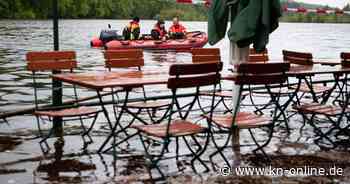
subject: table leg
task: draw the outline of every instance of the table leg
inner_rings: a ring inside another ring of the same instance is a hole
[[[118,116],[114,125],[114,127],[112,124],[109,117],[108,112],[103,102],[102,96],[101,95],[99,91],[97,91],[98,96],[101,104],[102,109],[107,120],[109,124],[112,128],[110,133],[107,138],[101,146],[98,151],[98,153],[102,152],[102,151],[106,145],[114,135],[115,132],[120,122],[121,117],[124,111],[125,107],[127,104],[129,93],[129,91],[126,91],[126,95],[123,104],[123,106]]]
[[[283,114],[283,112],[285,112],[291,102],[293,101],[294,97],[296,97],[298,92],[299,92],[301,85],[301,80],[303,80],[299,78],[298,81],[297,87],[296,87],[294,92],[290,97],[289,95],[289,99],[281,106],[281,112],[278,112],[280,113],[276,116],[276,120],[278,120]]]

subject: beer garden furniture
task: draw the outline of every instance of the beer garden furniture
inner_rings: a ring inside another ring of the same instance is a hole
[[[210,104],[210,110],[207,114],[208,117],[212,117],[215,106],[216,89],[221,79],[220,72],[222,69],[222,62],[206,62],[208,63],[190,64],[177,64],[170,66],[169,73],[170,76],[167,83],[167,87],[172,91],[172,102],[170,108],[170,115],[168,116],[168,120],[160,124],[138,125],[132,126],[137,130],[146,154],[146,158],[150,160],[152,168],[156,168],[162,174],[161,170],[157,167],[157,163],[161,160],[166,159],[164,155],[170,144],[175,141],[176,151],[175,156],[177,161],[179,156],[179,140],[182,139],[193,157],[190,164],[195,172],[196,170],[194,163],[197,159],[208,171],[209,169],[200,157],[203,154],[207,147],[210,139],[210,122],[206,128],[198,124],[191,120],[190,115],[193,108],[199,97],[200,93],[202,87],[210,86],[214,89]],[[195,91],[189,105],[184,105],[178,98],[177,94],[179,89],[195,89]],[[151,148],[153,147],[152,144],[148,145],[145,140],[145,137],[157,140],[161,145],[161,151],[155,155],[150,153]],[[195,136],[198,134],[206,134],[206,139],[204,145],[198,142]],[[195,147],[189,143],[189,139],[194,141]],[[183,106],[189,106],[184,110]]]
[[[77,67],[76,54],[74,51],[56,51],[52,52],[28,52],[26,56],[27,64],[27,70],[31,71],[33,79],[34,96],[35,110],[34,114],[37,120],[37,124],[40,135],[42,138],[40,145],[44,153],[49,150],[49,146],[46,140],[52,136],[54,129],[54,124],[47,135],[44,135],[40,125],[44,122],[52,121],[53,118],[62,118],[64,122],[79,121],[83,130],[82,137],[84,141],[84,148],[93,141],[89,134],[93,127],[101,110],[95,108],[80,106],[77,102],[74,106],[65,107],[43,108],[38,105],[42,104],[46,100],[40,97],[40,92],[46,89],[47,91],[47,87],[38,81],[44,77],[44,75],[49,76],[47,71],[67,71],[71,74],[76,67]],[[74,100],[78,101],[78,95],[76,85],[73,85],[74,94],[73,96]],[[85,126],[85,119],[92,119],[91,125],[87,129]],[[86,136],[89,140],[87,142],[85,139]],[[42,144],[43,144],[47,147],[45,149]],[[52,90],[58,90],[57,88]]]
[[[270,94],[271,102],[274,106],[274,111],[272,118],[267,116],[257,115],[253,112],[239,111],[240,102],[233,104],[237,107],[233,114],[225,115],[213,115],[212,118],[207,116],[208,121],[213,124],[227,135],[223,145],[219,145],[215,139],[215,131],[212,130],[213,134],[212,138],[216,151],[209,156],[212,164],[214,163],[212,159],[218,153],[229,167],[230,164],[222,151],[227,148],[233,135],[234,129],[247,129],[257,147],[253,152],[255,155],[258,150],[262,152],[265,158],[269,160],[268,156],[263,149],[270,141],[272,137],[274,124],[277,115],[281,108],[279,104],[279,96],[273,96],[271,92],[271,85],[276,84],[282,86],[287,80],[287,75],[286,73],[289,69],[289,63],[243,63],[237,66],[237,74],[234,80],[236,85],[240,85],[240,89],[239,93],[241,94],[244,86],[252,85],[264,85],[268,93]],[[253,129],[260,129],[267,126],[268,130],[268,138],[262,145],[258,142],[254,134]],[[237,137],[233,137],[235,140]],[[213,167],[215,169],[214,164]]]

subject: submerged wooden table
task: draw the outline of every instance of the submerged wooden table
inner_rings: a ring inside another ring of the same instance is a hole
[[[53,75],[52,78],[56,80],[83,87],[97,91],[96,92],[103,112],[111,128],[111,132],[105,141],[101,146],[97,152],[102,152],[105,146],[110,140],[113,136],[120,122],[121,113],[119,114],[114,125],[113,125],[103,101],[101,93],[103,89],[108,88],[114,88],[119,87],[123,88],[127,91],[133,88],[138,87],[142,85],[147,85],[166,84],[169,77],[168,70],[163,69],[159,71],[127,71],[109,72],[87,73],[79,73],[71,74],[73,73],[61,74]],[[128,95],[124,98],[123,107],[125,108],[129,100]]]

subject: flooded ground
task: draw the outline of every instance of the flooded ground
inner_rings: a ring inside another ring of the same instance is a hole
[[[101,155],[96,153],[109,131],[105,118],[101,115],[92,133],[94,143],[90,145],[86,151],[82,149],[83,142],[80,133],[79,123],[65,123],[65,140],[61,160],[57,161],[57,152],[54,148],[55,138],[48,140],[51,148],[50,154],[44,156],[40,148],[38,134],[34,116],[26,115],[0,120],[0,183],[150,183],[156,182],[181,183],[303,183],[350,183],[350,153],[347,145],[331,150],[320,149],[314,142],[314,134],[311,126],[307,125],[302,132],[299,131],[303,124],[301,116],[293,116],[290,121],[291,134],[287,134],[286,129],[283,124],[275,127],[273,140],[266,149],[272,159],[271,166],[275,168],[292,168],[305,166],[329,169],[333,167],[341,168],[343,172],[342,176],[273,176],[252,176],[238,177],[233,175],[226,176],[218,171],[201,172],[194,174],[190,166],[190,158],[184,157],[178,162],[174,159],[162,161],[159,168],[169,177],[160,180],[158,172],[148,170],[140,142],[136,136],[127,143],[116,148],[116,153],[110,152]],[[0,21],[0,113],[31,107],[33,99],[30,73],[25,70],[25,53],[29,51],[51,50],[52,46],[51,28],[51,21]],[[314,52],[316,58],[324,58],[337,59],[341,51],[350,51],[350,37],[347,36],[350,31],[350,24],[281,24],[280,29],[272,34],[269,49],[270,60],[281,60],[281,50],[285,49]],[[127,21],[104,20],[65,20],[60,23],[60,41],[62,50],[77,50],[79,66],[78,72],[95,71],[104,71],[102,55],[101,50],[89,48],[89,42],[92,37],[98,35],[101,28],[106,28],[109,22],[116,29],[120,30]],[[175,63],[192,61],[189,53],[145,51],[146,68],[156,69],[161,66],[165,66]],[[253,146],[241,146],[241,166],[260,167],[268,167],[263,160],[252,155]],[[149,96],[171,94],[164,86],[145,87]],[[206,22],[184,22],[189,30],[197,30],[206,31]],[[221,50],[224,64],[228,64],[228,40],[224,40],[217,45]],[[252,144],[247,131],[241,131],[241,144]],[[211,167],[208,157],[215,149],[211,143],[203,157],[206,163]],[[151,28],[154,21],[142,21],[143,32]],[[79,89],[79,96],[89,96],[95,94],[85,89]],[[225,164],[220,157],[215,157],[215,164],[220,168],[224,168]],[[50,91],[44,91],[41,95],[46,103],[49,99]],[[231,149],[227,149],[224,154],[233,160],[234,156]],[[200,120],[200,110],[191,115],[194,120]],[[257,131],[258,138],[265,138],[267,133],[263,131]],[[223,87],[227,89],[231,88],[231,82],[224,82]],[[143,94],[138,91],[132,94],[135,99]],[[126,124],[131,117],[124,117],[122,122]],[[217,136],[219,142],[224,140],[225,136]],[[222,105],[217,110],[221,112],[226,111]],[[43,78],[43,84],[49,84],[49,80]],[[44,124],[45,129],[50,128],[51,124]],[[204,103],[208,103],[208,98],[202,98]],[[245,106],[242,110],[253,110]],[[184,149],[180,149],[185,154],[189,152]],[[142,118],[147,119],[147,115],[143,114]],[[204,143],[204,136],[199,140]],[[256,99],[261,102],[267,99]],[[125,135],[120,135],[119,140]],[[169,151],[174,154],[174,149]],[[205,124],[203,120],[199,122]]]

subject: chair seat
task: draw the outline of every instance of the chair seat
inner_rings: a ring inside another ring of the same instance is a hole
[[[70,117],[85,116],[97,113],[101,111],[95,108],[86,107],[82,106],[83,107],[65,109],[59,110],[42,111],[38,111],[34,112],[34,115],[42,116],[55,117]]]
[[[242,129],[249,128],[258,128],[264,126],[266,126],[272,124],[271,118],[266,117],[257,115],[253,113],[247,112],[239,112],[236,117],[235,126]],[[228,129],[232,127],[233,120],[233,116],[231,115],[214,115],[212,119],[212,122],[219,126],[224,128],[228,128]],[[209,119],[209,116],[205,115],[207,116],[205,117]]]
[[[318,94],[327,92],[331,90],[332,88],[333,87],[324,86],[321,84],[314,84],[312,85],[314,93]],[[308,93],[312,92],[311,91],[307,84],[306,83],[302,83],[299,90],[301,92]],[[297,87],[298,86],[295,85],[291,86],[291,88],[296,89]]]
[[[191,135],[204,132],[207,129],[201,126],[185,120],[175,120],[170,124],[169,135],[171,137],[175,137]],[[161,138],[165,138],[166,136],[167,124],[153,124],[149,125],[138,125],[130,126],[146,134],[157,137]]]
[[[158,101],[148,101],[134,102],[128,103],[127,106],[129,108],[138,108],[136,109],[145,108],[153,108],[153,109],[169,106],[171,103],[168,101],[160,100],[156,100]],[[120,107],[123,105],[121,104],[116,105]]]
[[[332,105],[328,105],[316,103],[307,103],[309,104],[305,104],[298,106],[294,107],[295,109],[304,114],[321,114],[329,116],[335,116],[339,115],[343,113],[343,111],[342,107]],[[350,108],[348,108],[344,111],[347,113],[349,113],[350,112]]]

